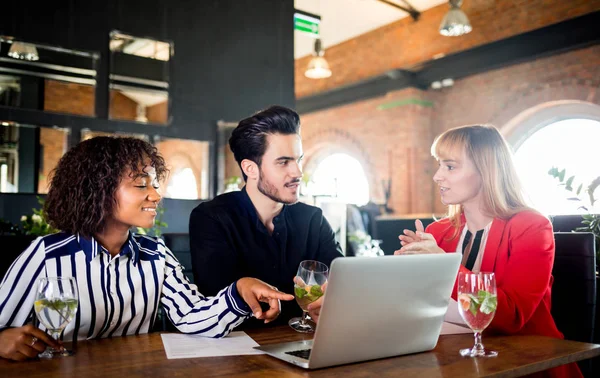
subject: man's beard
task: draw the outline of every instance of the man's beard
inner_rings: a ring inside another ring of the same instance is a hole
[[[298,202],[298,197],[296,196],[293,201],[286,200],[280,197],[277,189],[267,179],[263,180],[262,170],[259,170],[259,178],[257,186],[258,190],[264,195],[270,199],[276,202],[290,205]]]

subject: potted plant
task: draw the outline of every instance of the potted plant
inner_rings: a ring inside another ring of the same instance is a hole
[[[587,194],[587,200],[583,201],[580,197],[585,185],[580,184],[575,191],[573,187],[574,176],[569,176],[565,182],[566,170],[564,169],[560,170],[554,166],[549,170],[548,174],[559,180],[560,184],[565,190],[575,193],[575,196],[568,199],[582,203],[588,202],[590,206],[581,205],[580,207],[589,213],[582,215],[582,226],[575,228],[574,231],[585,232],[590,232],[594,235],[596,254],[596,302],[594,342],[600,342],[600,277],[599,273],[600,259],[600,214],[592,214],[592,207],[596,201],[594,194],[595,190],[600,186],[600,176],[596,178],[589,184],[585,188],[584,194]]]
[[[566,173],[565,169],[560,170],[556,167],[552,167],[547,173],[559,181],[559,185],[564,186],[564,189],[570,192],[574,192],[576,196],[567,199],[581,203],[579,207],[589,213],[587,214],[583,214],[582,226],[576,228],[574,231],[585,232],[589,232],[593,233],[595,238],[596,260],[597,268],[600,263],[600,214],[592,214],[593,207],[597,200],[595,198],[594,192],[600,185],[600,176],[595,178],[591,183],[586,186],[584,184],[580,184],[575,191],[572,185],[576,176],[570,176],[565,181]],[[585,201],[581,198],[582,190],[587,196],[587,200]],[[586,201],[590,205],[585,205]]]
[[[225,186],[224,193],[241,190],[238,188],[242,181],[240,177],[238,176],[232,176],[228,178],[224,181]]]
[[[2,245],[2,257],[0,260],[0,278],[3,276],[17,256],[26,249],[35,238],[49,234],[54,233],[59,231],[52,227],[46,222],[43,211],[44,198],[38,197],[39,209],[33,209],[33,215],[23,215],[20,220],[20,225],[16,225],[0,219],[0,245]]]

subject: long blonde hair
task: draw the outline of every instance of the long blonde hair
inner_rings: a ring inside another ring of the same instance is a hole
[[[445,158],[464,151],[467,157],[472,160],[482,180],[482,195],[484,211],[490,216],[496,218],[507,219],[519,212],[526,210],[532,210],[525,202],[522,192],[522,187],[514,165],[511,150],[506,141],[495,127],[488,125],[471,125],[450,129],[438,136],[431,147],[431,154],[438,160]],[[458,204],[448,206],[448,217],[455,228],[460,229],[461,223],[462,206]]]

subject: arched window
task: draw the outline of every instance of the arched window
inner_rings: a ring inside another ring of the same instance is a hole
[[[341,153],[335,153],[325,158],[319,163],[311,177],[311,194],[316,195],[328,195],[336,197],[344,202],[355,204],[359,206],[365,205],[369,200],[369,186],[367,178],[363,169],[359,161],[347,154]]]
[[[591,181],[600,175],[600,160],[598,156],[600,136],[600,122],[589,119],[578,119],[574,118],[556,122],[542,128],[531,135],[519,146],[515,153],[515,162],[528,197],[536,209],[545,214],[552,215],[585,213],[585,211],[577,208],[582,204],[589,205],[587,201],[583,203],[567,199],[575,196],[575,192],[570,192],[558,185],[559,181],[547,173],[553,166],[566,170],[566,179],[571,176],[575,176],[572,190],[576,191],[579,185],[584,184],[579,197],[586,200],[585,188]],[[596,203],[593,213],[600,211],[600,203]],[[600,190],[596,190],[595,196],[600,197]]]
[[[196,179],[193,170],[190,168],[183,168],[174,172],[167,185],[165,197],[183,199],[197,199],[198,197]]]

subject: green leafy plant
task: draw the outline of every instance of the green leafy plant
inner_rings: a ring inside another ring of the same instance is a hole
[[[162,229],[168,227],[167,223],[163,221],[163,219],[165,208],[160,205],[157,209],[157,216],[155,217],[154,226],[151,228],[147,228],[137,227],[136,229],[138,234],[145,235],[149,235],[159,237],[163,234]]]
[[[225,193],[239,190],[239,186],[242,182],[242,179],[238,176],[232,176],[224,180],[225,187],[224,191]]]
[[[565,190],[575,193],[575,196],[567,199],[581,203],[579,207],[589,213],[587,214],[583,214],[582,226],[575,229],[575,231],[585,232],[589,232],[593,233],[595,237],[596,253],[596,258],[597,266],[600,262],[600,214],[592,214],[594,204],[597,202],[594,194],[596,190],[600,185],[600,176],[591,181],[591,183],[586,186],[580,184],[575,191],[572,185],[576,177],[572,175],[565,180],[566,174],[566,169],[559,170],[557,167],[552,167],[547,173],[559,181],[559,185],[564,186]],[[586,201],[581,198],[582,192],[588,197]],[[590,205],[585,205],[587,201]]]
[[[496,310],[497,306],[497,295],[488,292],[483,290],[479,290],[477,295],[470,294],[462,295],[461,299],[461,305],[465,308],[468,304],[468,309],[474,317],[479,312],[486,314],[490,314]]]
[[[361,230],[357,230],[350,233],[349,232],[348,241],[356,243],[360,245],[361,244],[369,244],[371,241],[371,236]]]
[[[348,234],[348,241],[354,245],[355,251],[356,256],[380,256],[385,255],[383,251],[380,247],[381,240],[373,240],[370,235],[365,232],[361,230],[357,230]]]
[[[241,182],[241,178],[238,176],[232,176],[226,179],[225,180],[225,185],[239,185]]]
[[[20,220],[21,222],[21,227],[25,235],[42,236],[59,232],[59,230],[51,226],[47,221],[43,210],[44,204],[44,199],[38,196],[37,197],[38,202],[40,205],[39,209],[32,208],[33,214],[31,215],[23,215]]]

